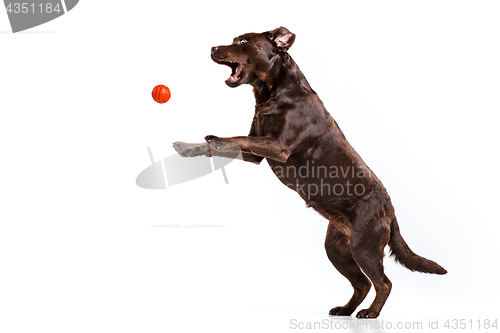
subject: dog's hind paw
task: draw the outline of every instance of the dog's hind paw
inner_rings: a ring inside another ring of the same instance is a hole
[[[379,312],[368,309],[364,309],[364,310],[359,311],[356,316],[358,318],[376,318],[379,316]]]
[[[329,315],[334,316],[349,316],[355,311],[344,307],[334,307],[336,308],[332,308],[329,312]]]

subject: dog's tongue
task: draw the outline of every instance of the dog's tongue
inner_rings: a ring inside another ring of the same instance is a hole
[[[231,83],[232,83],[236,82],[239,78],[240,72],[241,74],[242,65],[238,63],[237,67],[236,68],[229,78],[225,81]]]

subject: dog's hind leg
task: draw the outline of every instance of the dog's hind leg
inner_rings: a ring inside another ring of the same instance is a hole
[[[371,288],[371,284],[368,278],[362,272],[352,256],[350,244],[351,230],[347,218],[341,214],[330,219],[325,242],[325,247],[328,257],[331,262],[340,273],[349,280],[353,287],[354,293],[352,297],[346,305],[332,308],[329,313],[331,315],[341,315],[350,316],[365,298]]]
[[[352,224],[353,230],[353,236],[351,240],[351,247],[353,258],[375,287],[376,295],[375,299],[368,309],[360,310],[357,315],[358,318],[377,318],[389,295],[392,287],[392,284],[385,274],[383,265],[384,249],[388,242],[390,233],[390,219],[386,217],[375,217],[362,221],[356,221]]]

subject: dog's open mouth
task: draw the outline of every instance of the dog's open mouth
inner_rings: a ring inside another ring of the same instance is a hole
[[[231,68],[232,72],[230,77],[226,80],[226,83],[233,83],[237,82],[240,78],[242,67],[241,63],[231,61],[227,62],[225,61],[221,61],[218,63],[225,65],[226,65]]]

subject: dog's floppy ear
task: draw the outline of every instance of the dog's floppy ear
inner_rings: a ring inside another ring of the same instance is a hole
[[[281,27],[274,30],[266,32],[273,43],[274,42],[280,51],[286,52],[292,45],[294,42],[295,38],[295,34],[291,33],[287,28]]]

